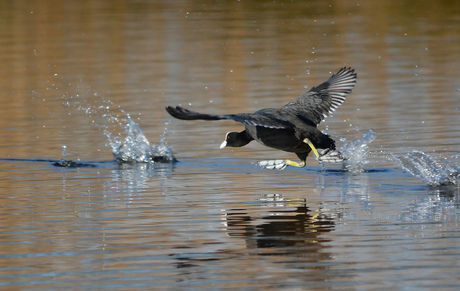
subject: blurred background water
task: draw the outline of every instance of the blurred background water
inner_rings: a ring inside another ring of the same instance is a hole
[[[251,289],[327,290],[382,289],[459,289],[460,246],[458,180],[460,137],[460,6],[454,1],[87,1],[1,1],[0,8],[0,192],[0,285],[7,289],[114,288],[215,290],[228,288]],[[251,112],[261,108],[282,106],[325,80],[342,66],[351,66],[359,73],[357,86],[334,115],[321,124],[343,150],[355,153],[362,173],[343,172],[340,165],[321,166],[310,156],[304,169],[288,168],[282,172],[262,170],[253,164],[260,159],[296,158],[291,154],[269,149],[253,143],[243,148],[218,150],[227,131],[241,130],[242,125],[231,122],[181,121],[172,119],[163,108],[168,105],[182,105],[193,110],[215,113]],[[179,163],[116,163],[113,154],[121,156],[119,145],[142,143],[142,148],[171,148]],[[81,166],[70,168],[53,165],[62,159],[77,161]]]

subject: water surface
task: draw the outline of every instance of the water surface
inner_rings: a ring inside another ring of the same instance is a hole
[[[9,289],[113,288],[214,290],[219,289],[359,290],[380,289],[459,289],[459,189],[457,185],[432,187],[409,171],[418,168],[398,163],[397,155],[414,159],[414,150],[440,163],[427,165],[433,175],[450,168],[459,170],[460,127],[459,96],[460,9],[450,1],[386,1],[382,3],[363,3],[336,1],[178,1],[81,1],[9,2],[0,3],[0,100],[0,286]],[[310,156],[305,169],[288,168],[281,172],[263,170],[254,165],[257,160],[295,158],[292,154],[267,149],[255,143],[240,149],[218,149],[226,133],[243,127],[230,121],[214,122],[173,120],[163,109],[170,104],[213,113],[249,112],[265,107],[282,106],[325,80],[342,66],[351,66],[359,73],[357,86],[334,115],[321,124],[342,148],[348,149],[372,129],[377,139],[367,144],[366,155],[359,157],[365,168],[360,174],[343,171],[341,165],[322,167]],[[127,132],[133,132],[125,112],[139,127],[152,146],[163,144],[171,148],[179,162],[172,164],[133,163],[121,164],[113,161],[113,144],[122,143]],[[64,158],[91,166],[57,167],[52,164]]]

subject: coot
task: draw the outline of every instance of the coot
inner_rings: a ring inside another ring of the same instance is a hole
[[[317,127],[319,123],[345,101],[346,96],[351,92],[356,82],[357,76],[354,69],[343,67],[326,81],[318,86],[311,88],[307,93],[279,108],[265,108],[252,113],[244,113],[221,115],[198,113],[179,106],[173,107],[166,107],[167,112],[176,118],[184,120],[216,120],[229,119],[245,124],[245,130],[238,132],[228,132],[220,148],[229,147],[241,147],[254,140],[265,146],[289,152],[295,153],[301,161],[297,162],[286,160],[273,160],[259,162],[259,165],[265,168],[282,170],[287,166],[305,167],[306,163],[306,158],[312,150],[318,160],[324,162],[340,162],[344,159],[339,152],[335,151],[335,142],[327,135],[322,133]]]

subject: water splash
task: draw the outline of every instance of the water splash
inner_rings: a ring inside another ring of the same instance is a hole
[[[456,154],[452,156],[451,156],[450,160],[452,160],[455,164],[455,168],[459,170],[457,171],[460,172],[460,153]]]
[[[113,119],[123,131],[123,133],[114,133],[106,129],[103,132],[107,138],[113,154],[115,158],[125,162],[141,162],[146,163],[155,162],[166,163],[175,162],[176,160],[172,153],[172,149],[166,145],[164,134],[161,138],[161,142],[158,146],[151,144],[137,123],[132,120],[131,116],[122,109],[118,109],[122,114],[120,119],[120,116],[116,117],[110,114],[104,116],[110,120]]]
[[[93,125],[103,132],[107,139],[110,148],[116,160],[124,162],[157,163],[172,163],[177,161],[172,152],[171,148],[167,146],[165,137],[167,132],[167,124],[165,124],[165,130],[161,138],[160,145],[157,146],[149,142],[139,125],[131,118],[130,114],[124,111],[120,106],[116,106],[112,101],[100,97],[93,99],[89,102],[76,95],[76,98],[65,96],[66,106],[73,106],[82,111],[90,118]]]
[[[355,174],[364,172],[364,167],[368,162],[367,157],[370,143],[375,140],[377,136],[372,129],[368,131],[370,132],[365,133],[360,139],[354,140],[347,144],[345,137],[340,139],[344,144],[339,150],[346,159],[343,163],[342,169],[349,172]]]
[[[151,153],[150,155],[151,159],[155,162],[167,163],[173,162],[177,162],[177,160],[174,156],[172,150],[172,148],[168,146],[167,145],[166,137],[169,131],[168,130],[168,126],[170,122],[171,121],[166,121],[164,131],[162,135],[160,135],[160,144],[161,145],[152,147]]]
[[[460,172],[451,166],[446,162],[441,163],[433,157],[421,151],[413,150],[405,155],[395,155],[394,158],[397,163],[405,170],[414,176],[418,178],[428,185],[433,187],[447,185],[456,185]]]

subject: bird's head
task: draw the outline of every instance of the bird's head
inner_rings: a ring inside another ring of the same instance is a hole
[[[249,143],[250,141],[246,135],[245,133],[241,132],[242,133],[236,132],[228,132],[225,137],[225,139],[220,146],[220,150],[221,149],[225,147],[240,147],[245,145]]]

